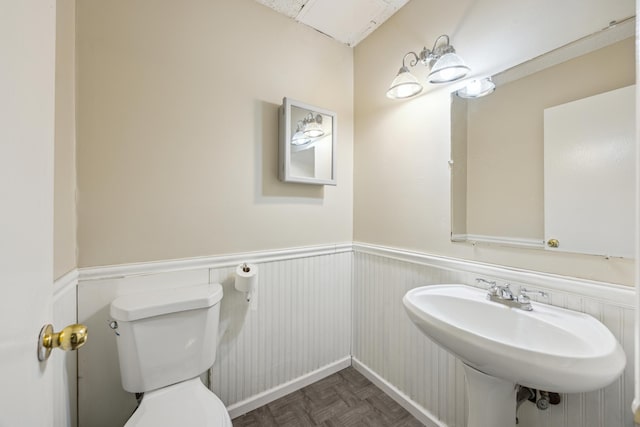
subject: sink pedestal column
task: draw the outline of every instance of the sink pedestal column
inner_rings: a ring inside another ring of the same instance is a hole
[[[485,374],[465,364],[464,365],[468,395],[469,410],[467,427],[514,427],[516,422],[516,385],[512,382]]]

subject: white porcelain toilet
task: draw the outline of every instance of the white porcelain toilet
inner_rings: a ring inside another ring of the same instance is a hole
[[[114,300],[111,304],[110,313],[116,323],[117,343],[123,389],[130,392],[145,393],[140,404],[124,427],[228,427],[232,426],[231,420],[222,401],[201,382],[199,376],[213,365],[215,360],[220,308],[223,291],[219,284],[203,285],[125,295]]]

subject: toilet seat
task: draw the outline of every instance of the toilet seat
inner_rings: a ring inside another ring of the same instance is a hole
[[[232,427],[231,419],[222,401],[212,392],[205,387],[200,378],[196,377],[192,379],[153,391],[145,393],[141,403],[135,412],[127,422],[124,427]]]

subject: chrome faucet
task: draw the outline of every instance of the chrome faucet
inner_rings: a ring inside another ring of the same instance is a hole
[[[505,286],[499,286],[497,287],[498,293],[498,297],[502,300],[514,300],[515,298],[509,284],[505,284]]]
[[[520,295],[516,296],[511,289],[509,284],[507,283],[503,286],[497,286],[490,288],[487,294],[487,299],[491,301],[500,303],[509,307],[530,311],[533,309],[529,297],[525,295]]]
[[[530,297],[526,294],[537,294],[543,297],[548,297],[547,293],[540,291],[529,291],[523,288],[518,295],[514,294],[510,287],[510,284],[507,283],[503,286],[497,285],[496,281],[488,281],[478,277],[475,282],[480,283],[485,283],[491,286],[490,287],[487,292],[486,298],[491,301],[495,302],[514,308],[521,309],[527,311],[532,311],[533,309]]]

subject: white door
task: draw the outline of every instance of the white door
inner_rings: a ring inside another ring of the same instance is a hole
[[[546,249],[600,255],[634,258],[635,134],[635,85],[545,109],[544,114],[544,180],[545,242],[555,238],[559,243],[559,247]]]
[[[53,208],[54,75],[55,71],[55,0],[0,0],[0,310],[0,427],[46,427],[52,424],[52,374],[50,366],[37,360],[36,345],[39,332],[43,324],[50,323],[52,310]]]

